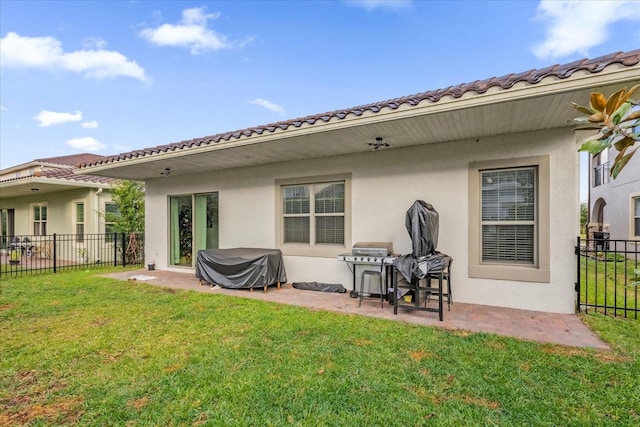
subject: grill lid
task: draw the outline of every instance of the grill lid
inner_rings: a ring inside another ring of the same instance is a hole
[[[358,242],[353,245],[352,250],[352,255],[377,256],[388,256],[393,253],[392,242]]]

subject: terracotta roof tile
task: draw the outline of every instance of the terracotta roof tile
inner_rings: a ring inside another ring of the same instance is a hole
[[[74,169],[54,169],[46,170],[39,173],[41,177],[56,179],[62,179],[70,181],[84,182],[91,183],[108,184],[117,181],[116,179],[106,177],[89,175],[79,174],[74,174],[75,167]]]
[[[108,184],[116,182],[117,179],[99,176],[79,174],[73,174],[77,169],[74,165],[73,167],[50,169],[42,171],[37,171],[32,175],[24,176],[16,178],[5,179],[0,182],[6,182],[26,180],[33,178],[46,178],[72,181],[80,183]],[[47,159],[41,159],[36,161],[49,160]],[[96,156],[90,155],[94,159]],[[61,163],[54,163],[57,164],[64,165]],[[70,156],[61,156],[64,157],[72,157]],[[44,163],[52,163],[47,161]],[[104,157],[102,156],[97,156],[98,157]]]
[[[93,162],[106,158],[103,156],[94,154],[86,153],[80,153],[82,154],[77,154],[45,158],[35,159],[34,162],[51,164],[55,165],[76,167],[79,164]]]
[[[260,135],[266,132],[273,132],[278,129],[285,130],[291,127],[299,127],[304,124],[313,125],[319,122],[327,122],[334,118],[343,119],[350,115],[360,116],[366,112],[377,113],[384,108],[397,109],[403,105],[414,106],[425,100],[436,103],[447,95],[457,99],[470,92],[482,94],[495,87],[505,90],[512,88],[516,84],[522,82],[534,85],[549,77],[565,79],[580,71],[586,71],[592,73],[599,73],[608,66],[615,64],[621,64],[625,66],[633,66],[640,63],[640,49],[627,52],[618,52],[597,58],[579,60],[562,65],[555,65],[539,69],[534,69],[519,73],[513,73],[500,77],[493,77],[442,89],[438,89],[378,102],[335,111],[327,112],[265,125],[188,140],[144,149],[88,161],[78,167],[87,167],[107,164],[129,159],[199,146],[213,144],[255,134]]]

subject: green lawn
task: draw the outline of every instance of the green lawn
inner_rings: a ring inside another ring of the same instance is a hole
[[[580,256],[580,299],[582,303],[587,302],[590,306],[589,311],[605,312],[604,306],[607,314],[638,319],[640,315],[633,310],[640,309],[640,286],[635,285],[640,280],[637,271],[640,266],[636,265],[636,260],[626,259],[621,254],[615,260],[613,254],[609,254],[606,258],[602,252],[588,257]],[[595,305],[599,308],[591,308]]]
[[[221,295],[172,291],[142,284],[98,277],[95,272],[75,271],[2,280],[0,294],[0,425],[157,426],[240,425],[245,426],[409,426],[428,425],[567,426],[640,425],[640,322],[594,315],[584,318],[615,349],[611,352],[539,344],[491,335],[448,331],[374,318],[344,315]]]

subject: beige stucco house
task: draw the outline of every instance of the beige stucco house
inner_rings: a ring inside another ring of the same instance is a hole
[[[351,286],[351,271],[335,256],[350,251],[354,242],[392,242],[395,253],[411,253],[411,242],[405,227],[405,212],[416,199],[430,202],[440,214],[438,249],[454,258],[452,277],[456,302],[566,313],[575,311],[575,267],[574,247],[579,230],[579,160],[576,137],[568,120],[576,115],[569,102],[587,103],[593,89],[606,93],[640,82],[640,50],[483,80],[351,108],[130,152],[86,163],[80,167],[80,173],[146,181],[146,258],[156,260],[157,268],[191,271],[198,248],[258,247],[282,249],[289,281],[314,281]],[[387,145],[374,149],[378,137]]]
[[[626,240],[638,242],[632,246],[640,248],[640,154],[636,153],[615,180],[611,179],[609,175],[610,167],[618,153],[613,147],[595,156],[590,156],[589,207],[589,218],[588,229],[590,233],[589,238],[593,238],[593,233],[604,232],[612,240]],[[625,246],[620,242],[620,251]],[[633,243],[629,243],[630,248]]]
[[[30,162],[0,170],[0,243],[5,250],[13,237],[28,238],[34,240],[44,240],[55,233],[60,234],[103,234],[109,228],[109,224],[105,224],[104,217],[98,213],[114,209],[110,189],[114,179],[74,173],[77,163],[100,160],[102,156],[91,154],[77,154],[71,155],[37,159]]]

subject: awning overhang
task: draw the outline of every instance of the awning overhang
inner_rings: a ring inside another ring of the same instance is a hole
[[[76,189],[90,188],[95,189],[108,189],[112,186],[110,184],[90,182],[66,180],[62,179],[54,179],[34,176],[34,177],[23,178],[19,179],[0,182],[0,195],[1,199],[19,197],[30,195],[40,195]]]

